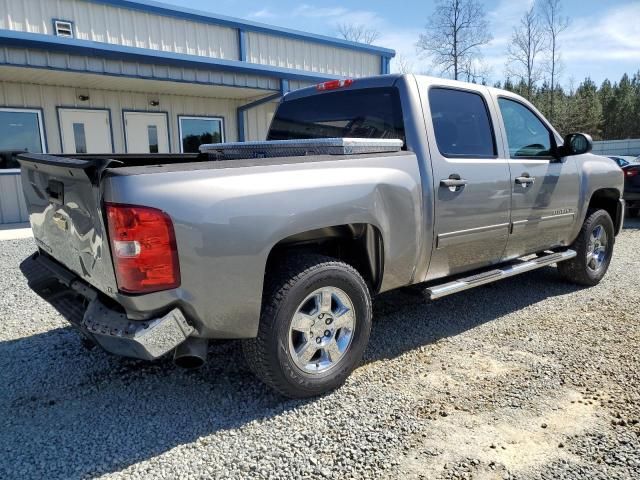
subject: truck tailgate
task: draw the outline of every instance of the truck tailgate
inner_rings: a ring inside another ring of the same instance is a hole
[[[99,182],[100,172],[110,162],[103,160],[78,159],[41,155],[24,154],[19,156],[22,170],[22,184],[34,236],[38,247],[84,280],[108,295],[115,295],[117,288],[110,252],[109,244],[103,219]]]

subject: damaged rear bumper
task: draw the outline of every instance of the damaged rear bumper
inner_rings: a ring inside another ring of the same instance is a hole
[[[124,312],[116,305],[102,299],[98,292],[61,265],[44,255],[37,253],[22,262],[20,267],[30,286],[35,292],[49,303],[87,338],[92,340],[107,351],[113,354],[147,360],[157,359],[173,350],[196,331],[187,321],[180,309],[175,308],[163,316],[143,321],[130,321]]]

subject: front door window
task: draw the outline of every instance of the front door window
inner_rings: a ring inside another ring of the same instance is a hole
[[[500,97],[498,101],[506,132],[509,150],[510,158],[547,158],[551,156],[553,143],[551,133],[543,123],[530,109],[518,102]]]

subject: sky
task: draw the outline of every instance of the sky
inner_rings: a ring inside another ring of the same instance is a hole
[[[218,0],[214,3],[209,0],[162,0],[166,3],[324,35],[337,36],[336,25],[342,22],[366,25],[379,31],[381,35],[375,44],[393,49],[407,61],[416,73],[440,74],[438,70],[433,68],[429,59],[417,54],[415,45],[434,7],[434,0],[370,0],[363,2],[344,0]],[[562,0],[563,13],[570,18],[570,25],[560,38],[562,69],[560,81],[566,88],[579,83],[589,76],[599,85],[606,77],[615,82],[626,72],[631,74],[640,70],[640,0]],[[533,0],[479,0],[484,6],[494,39],[482,49],[485,64],[490,68],[490,81],[504,80],[507,50],[513,30]]]

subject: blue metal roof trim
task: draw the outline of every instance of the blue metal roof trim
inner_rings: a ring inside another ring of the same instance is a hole
[[[85,40],[24,32],[0,29],[0,44],[15,47],[32,48],[122,60],[130,60],[145,63],[197,68],[203,68],[268,77],[315,82],[341,78],[342,76],[277,67],[239,61],[174,53]]]
[[[391,58],[395,57],[396,52],[391,49],[349,41],[327,36],[309,33],[291,29],[235,18],[167,4],[150,0],[88,0],[92,2],[152,13],[160,15],[213,24],[249,31],[264,33],[325,44],[348,49],[366,51]]]

